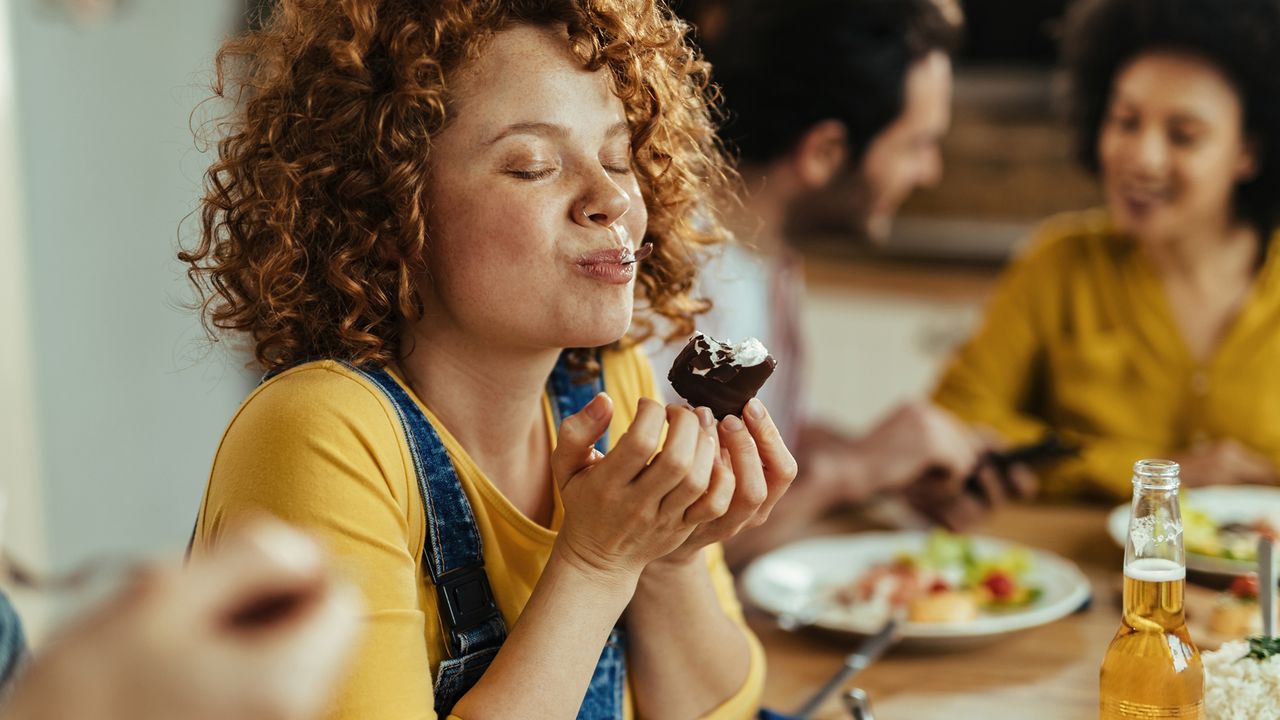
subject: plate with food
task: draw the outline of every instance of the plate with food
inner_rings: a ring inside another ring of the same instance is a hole
[[[789,544],[755,560],[741,577],[746,599],[786,623],[809,625],[837,632],[864,635],[875,633],[890,616],[902,617],[900,637],[905,641],[958,641],[988,638],[1053,622],[1079,609],[1090,597],[1090,584],[1075,564],[1052,553],[989,537],[957,535],[938,530],[927,532],[877,532],[814,538]]]
[[[1260,537],[1280,538],[1280,488],[1260,486],[1218,486],[1190,489],[1182,493],[1182,516],[1187,566],[1190,570],[1215,574],[1242,575],[1257,570],[1257,544]],[[1128,527],[1130,507],[1127,503],[1114,509],[1108,518],[1108,531],[1114,541],[1123,547]]]
[[[1263,628],[1258,578],[1256,574],[1251,573],[1235,577],[1227,589],[1220,591],[1188,585],[1186,592],[1186,614],[1188,627],[1200,650],[1215,649],[1229,642],[1242,640],[1262,634]]]

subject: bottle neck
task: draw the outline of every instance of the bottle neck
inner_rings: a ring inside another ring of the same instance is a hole
[[[1142,563],[1148,572],[1157,571],[1167,574],[1174,571],[1171,566],[1177,566],[1185,575],[1185,556],[1183,540],[1183,525],[1181,517],[1178,489],[1175,478],[1173,484],[1151,485],[1135,481],[1126,548],[1125,562],[1126,572],[1135,562],[1150,561]]]

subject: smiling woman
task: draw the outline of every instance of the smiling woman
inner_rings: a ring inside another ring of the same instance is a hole
[[[193,551],[199,557],[245,517],[265,510],[319,534],[363,591],[368,612],[364,645],[331,717],[343,719],[749,717],[762,688],[763,653],[744,623],[718,542],[762,521],[795,475],[795,463],[761,403],[718,424],[710,412],[658,405],[650,366],[633,343],[649,330],[634,318],[637,301],[685,333],[702,304],[689,295],[699,248],[725,236],[710,208],[728,173],[710,122],[706,66],[684,42],[685,27],[652,0],[445,0],[441,2],[292,0],[284,2],[261,30],[230,42],[220,57],[219,94],[238,100],[208,175],[201,244],[181,256],[206,294],[206,320],[212,329],[248,336],[268,377],[240,408],[220,445],[198,520]]]
[[[1184,484],[1275,483],[1280,477],[1280,385],[1273,379],[1280,354],[1280,261],[1273,242],[1280,217],[1280,77],[1271,70],[1280,63],[1280,4],[1269,0],[1090,0],[1077,6],[1066,44],[1080,161],[1100,177],[1107,208],[1046,222],[1031,248],[1010,269],[990,304],[985,325],[957,355],[936,392],[940,403],[974,423],[999,430],[1010,442],[1035,441],[1052,432],[1082,446],[1084,452],[1047,470],[1047,488],[1056,493],[1129,496],[1128,463],[1143,457],[1174,457],[1182,464]]]

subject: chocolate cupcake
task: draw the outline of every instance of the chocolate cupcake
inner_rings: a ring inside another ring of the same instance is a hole
[[[740,416],[747,402],[754,397],[772,373],[777,363],[758,339],[750,338],[736,344],[729,342],[722,343],[700,332],[696,332],[678,355],[668,375],[669,380],[677,393],[695,407],[707,406],[718,420],[733,414]]]

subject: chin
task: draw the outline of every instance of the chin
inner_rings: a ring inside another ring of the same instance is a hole
[[[604,307],[582,317],[584,322],[572,328],[568,328],[561,335],[561,340],[558,344],[563,347],[589,348],[607,346],[623,338],[630,327],[632,318],[632,308],[629,302],[625,308]]]
[[[1171,235],[1171,223],[1165,222],[1162,218],[1137,216],[1123,211],[1112,213],[1113,222],[1117,230],[1122,234],[1130,237],[1142,244],[1159,244]]]

